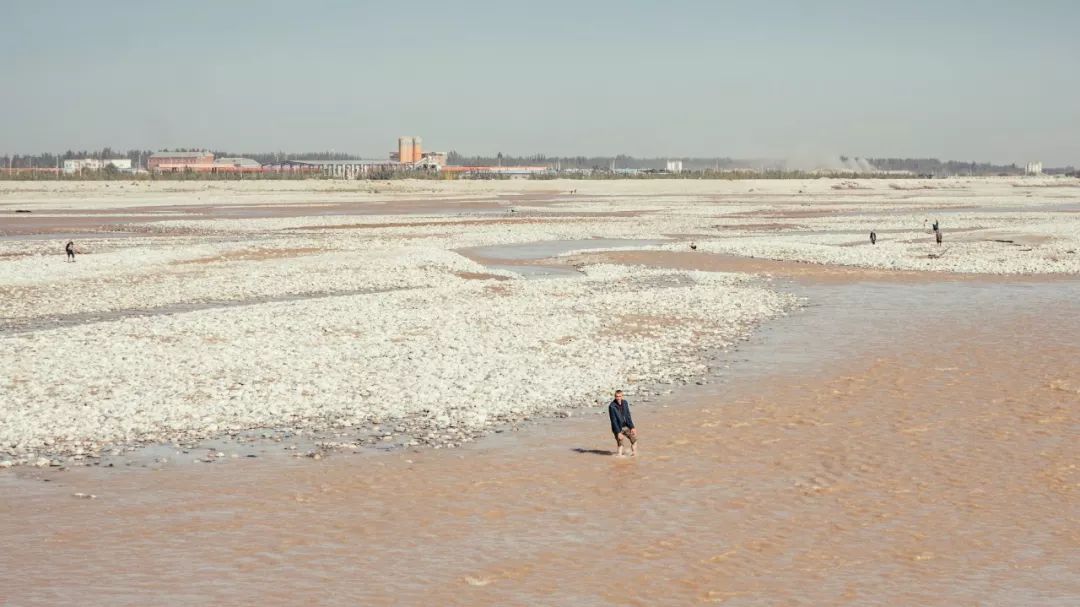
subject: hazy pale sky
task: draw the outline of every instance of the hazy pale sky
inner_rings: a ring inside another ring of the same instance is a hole
[[[338,150],[382,158],[404,134],[423,136],[427,149],[480,153],[754,157],[909,156],[1020,163],[1040,159],[1049,166],[1080,163],[1080,1],[739,1],[408,1],[101,1],[0,1],[0,152],[37,152],[110,146],[117,148],[204,147],[237,151]]]

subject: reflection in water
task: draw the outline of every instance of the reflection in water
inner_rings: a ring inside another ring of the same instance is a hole
[[[682,390],[656,403],[635,403],[643,454],[636,459],[601,456],[611,446],[604,415],[566,419],[492,437],[462,450],[333,456],[319,462],[269,458],[161,470],[23,472],[52,479],[50,484],[0,475],[0,538],[0,604],[146,604],[260,603],[509,605],[864,604],[1071,605],[1080,594],[1076,510],[1080,337],[1077,282],[1039,284],[875,284],[799,287],[814,305],[773,325],[732,355],[723,382]],[[95,493],[95,501],[68,497],[74,492]]]
[[[486,263],[485,267],[494,270],[501,270],[513,272],[518,274],[525,278],[533,279],[554,278],[563,278],[578,277],[582,275],[579,271],[571,267],[552,265],[530,264],[505,265]]]

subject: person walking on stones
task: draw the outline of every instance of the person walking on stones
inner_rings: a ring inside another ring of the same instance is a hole
[[[624,399],[622,390],[617,390],[608,408],[612,431],[617,444],[617,456],[622,458],[624,446],[623,439],[629,440],[631,451],[630,456],[636,456],[636,449],[637,435],[635,426],[631,416],[629,402]]]
[[[65,246],[66,255],[67,255],[66,261],[71,262],[75,262],[75,247],[74,242],[69,240]]]
[[[871,230],[870,235],[870,241],[872,245],[876,245],[877,237],[876,232]]]

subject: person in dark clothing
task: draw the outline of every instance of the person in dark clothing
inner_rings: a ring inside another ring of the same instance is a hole
[[[635,426],[631,416],[629,402],[624,399],[622,390],[617,390],[614,395],[614,399],[608,406],[611,426],[618,448],[617,455],[622,458],[624,445],[623,438],[629,441],[631,449],[631,456],[636,456],[636,449],[637,435]]]
[[[870,236],[870,241],[872,245],[876,245],[877,236],[875,231],[871,231]]]
[[[67,257],[66,261],[75,262],[75,246],[73,241],[68,241],[65,247]]]
[[[934,232],[939,232],[939,222],[936,218],[933,224],[932,228]]]

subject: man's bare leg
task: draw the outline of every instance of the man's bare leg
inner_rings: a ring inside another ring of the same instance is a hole
[[[616,457],[623,457],[623,442],[620,434],[616,434],[615,439],[617,443],[617,450]]]

